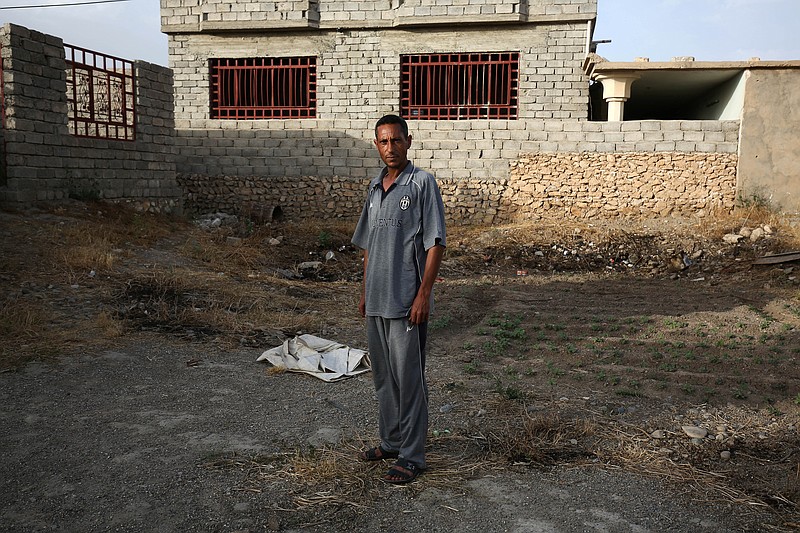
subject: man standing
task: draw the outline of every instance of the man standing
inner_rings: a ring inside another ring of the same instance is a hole
[[[412,482],[425,467],[425,446],[428,428],[427,386],[424,375],[427,325],[433,302],[433,288],[446,244],[443,202],[435,179],[430,173],[416,167],[406,156],[412,140],[405,120],[395,115],[386,115],[376,122],[374,143],[386,168],[369,185],[368,194],[352,242],[363,250],[364,278],[359,310],[366,319],[368,343],[374,384],[379,405],[379,425],[380,445],[359,454],[360,459],[367,461],[397,458],[397,462],[383,477],[384,481],[397,484]]]

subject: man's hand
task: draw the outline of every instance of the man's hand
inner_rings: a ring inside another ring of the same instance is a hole
[[[365,295],[362,293],[358,306],[360,314],[361,314],[362,318],[366,318],[366,302]]]
[[[412,305],[409,320],[413,324],[420,324],[425,322],[428,320],[430,311],[430,292],[426,295],[421,292],[418,292]]]
[[[369,257],[368,251],[363,249],[363,277],[361,289],[361,294],[359,304],[359,311],[363,319],[366,317],[366,286],[367,268]]]
[[[427,254],[425,270],[421,285],[413,302],[408,320],[413,324],[420,324],[428,321],[430,311],[430,298],[434,283],[438,274],[444,251],[444,246],[437,244],[428,250]]]

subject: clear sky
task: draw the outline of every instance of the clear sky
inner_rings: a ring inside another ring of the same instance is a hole
[[[800,60],[800,35],[797,30],[800,19],[800,0],[600,0],[595,40],[611,39],[612,43],[599,45],[598,53],[611,61],[631,61],[637,57],[648,57],[653,61],[664,61],[676,56],[692,56],[701,61],[746,60],[754,56],[766,60]],[[60,37],[67,43],[131,60],[140,59],[167,66],[167,39],[160,31],[159,0],[129,0],[125,2],[79,6],[21,9],[0,9],[0,23],[10,22]],[[15,6],[72,3],[84,0],[0,0],[0,8]]]

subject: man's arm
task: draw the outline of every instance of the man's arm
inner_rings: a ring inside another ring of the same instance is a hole
[[[363,272],[362,287],[360,299],[359,304],[359,311],[362,317],[366,317],[366,300],[365,296],[366,286],[366,278],[368,259],[368,252],[365,248],[363,251]]]
[[[427,251],[426,265],[421,285],[416,296],[412,306],[409,319],[412,324],[421,324],[428,320],[430,312],[430,296],[439,271],[442,260],[445,247],[437,243]]]

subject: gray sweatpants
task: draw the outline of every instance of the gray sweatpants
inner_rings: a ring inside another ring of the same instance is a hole
[[[379,431],[382,447],[388,451],[397,451],[401,457],[425,469],[425,446],[428,428],[428,392],[424,374],[425,362],[425,346],[427,331],[427,323],[410,327],[407,318],[390,319],[372,316],[367,316],[367,336],[374,384],[379,405]]]

